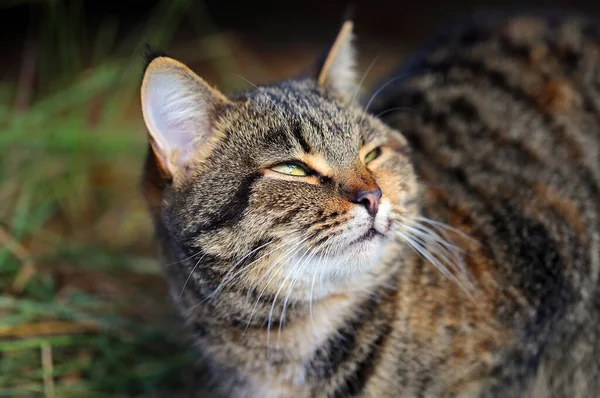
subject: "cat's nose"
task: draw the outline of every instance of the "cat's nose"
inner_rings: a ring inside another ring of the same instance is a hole
[[[362,205],[365,207],[371,216],[375,217],[378,209],[379,202],[382,196],[382,190],[378,187],[370,190],[361,190],[356,192],[351,199],[352,202]]]

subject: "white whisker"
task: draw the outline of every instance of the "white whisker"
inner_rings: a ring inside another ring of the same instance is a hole
[[[242,79],[257,89],[261,94],[265,95],[265,96],[270,103],[276,108],[282,117],[285,117],[285,113],[281,107],[275,102],[273,100],[270,95],[257,85],[253,83],[249,80],[240,75],[236,75],[237,77]]]
[[[453,232],[466,239],[470,242],[479,243],[463,232],[446,224],[429,219],[425,217],[418,216],[412,219],[404,217],[400,218],[412,223],[408,226],[406,222],[402,224],[404,228],[414,236],[419,236],[425,241],[426,245],[433,245],[436,253],[444,259],[446,263],[450,266],[462,276],[467,284],[474,288],[470,280],[468,271],[462,255],[465,251],[454,244],[447,232]],[[423,222],[430,224],[436,230],[433,230],[424,225]]]
[[[293,276],[292,281],[288,290],[285,297],[282,311],[279,325],[277,343],[279,346],[281,332],[283,324],[285,321],[286,308],[294,286],[304,271],[306,267],[310,264],[310,260],[314,257],[315,249],[313,249],[310,253],[305,259],[301,266],[298,266],[298,272]]]
[[[426,217],[421,216],[417,216],[413,219],[420,221],[428,223],[433,226],[453,232],[470,241],[474,243],[479,244],[479,242],[464,232],[456,228],[438,221],[433,220]]]
[[[444,264],[442,256],[437,252],[431,252],[427,250],[426,243],[424,244],[414,237],[397,231],[398,236],[419,254],[437,268],[441,273],[459,286],[470,299],[474,301],[472,294],[462,280],[448,270],[447,265]]]
[[[215,297],[226,285],[230,280],[234,280],[236,276],[237,276],[246,269],[258,260],[258,259],[243,267],[230,277],[232,273],[237,267],[239,265],[251,255],[257,251],[274,242],[272,240],[252,250],[244,256],[237,262],[231,267],[221,282],[217,287],[206,299],[211,299]]]
[[[316,336],[316,330],[314,322],[313,311],[313,301],[314,287],[317,275],[321,270],[321,265],[324,257],[329,252],[327,251],[319,256],[319,260],[313,272],[313,277],[312,277],[310,293],[309,302],[309,314],[313,331]],[[322,244],[319,250],[324,245]]]
[[[251,294],[265,277],[270,274],[274,267],[279,264],[283,266],[283,260],[284,260],[295,255],[294,250],[298,249],[296,252],[300,250],[300,247],[302,243],[311,238],[315,234],[313,234],[297,242],[290,248],[280,257],[276,260],[274,262],[263,274],[255,284],[249,289],[247,297]],[[273,274],[265,286],[266,287],[270,282],[274,278],[275,274]]]
[[[200,249],[198,252],[192,255],[181,260],[170,263],[164,264],[165,267],[181,263],[188,260],[193,258],[203,253],[202,249],[201,251]]]
[[[371,70],[374,65],[379,57],[380,54],[377,54],[361,78],[357,86],[351,101],[351,104],[354,104],[357,97],[366,77],[367,77]]]
[[[404,228],[407,232],[410,232],[413,237],[417,237],[422,240],[424,244],[434,246],[437,252],[442,256],[445,251],[449,256],[453,257],[453,261],[457,263],[452,265],[457,265],[461,268],[464,268],[464,264],[463,259],[460,253],[462,250],[445,240],[431,231],[412,227],[405,225]]]
[[[400,111],[413,111],[413,108],[407,107],[395,107],[387,109],[386,109],[374,116],[377,118],[379,118],[384,115],[391,112]]]
[[[368,112],[368,110],[373,101],[380,92],[392,83],[398,80],[402,79],[406,77],[406,73],[395,77],[389,80],[377,89],[372,95],[367,103],[365,107],[365,112]]]
[[[309,252],[305,251],[301,256],[299,260],[295,262],[290,271],[284,278],[279,287],[276,293],[271,306],[268,318],[267,335],[267,352],[269,352],[270,344],[270,332],[272,321],[272,317],[275,305],[276,305],[277,299],[283,287],[293,272],[295,271],[296,267]],[[280,327],[282,322],[282,320],[280,317]]]
[[[191,277],[195,270],[202,260],[206,255],[206,252],[195,264],[191,271],[190,272],[186,280],[176,301],[177,304],[179,302],[188,283]]]
[[[280,264],[278,269],[283,267],[284,261],[289,257],[291,257],[297,253],[301,248],[301,244],[312,237],[315,234],[312,234],[302,239],[296,243],[284,253],[282,257],[280,257],[268,268],[254,285],[249,290],[247,296],[247,300],[250,296],[251,292],[255,290],[263,279],[272,271],[274,267]],[[259,302],[267,288],[275,276],[274,272],[270,279],[269,279],[260,293],[254,304],[250,315],[247,322],[245,329],[240,338],[244,336],[250,324]]]

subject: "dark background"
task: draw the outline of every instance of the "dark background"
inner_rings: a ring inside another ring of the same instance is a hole
[[[359,47],[368,52],[389,51],[401,52],[411,48],[445,23],[454,21],[476,11],[500,12],[505,11],[555,10],[569,12],[577,12],[595,15],[600,11],[600,3],[596,1],[569,1],[565,0],[545,1],[407,1],[320,1],[314,0],[292,1],[231,1],[207,0],[203,1],[183,1],[195,4],[209,19],[210,23],[200,24],[184,20],[177,24],[173,42],[164,45],[168,47],[187,42],[204,34],[223,32],[233,35],[259,54],[280,59],[276,51],[283,51],[287,58],[288,51],[295,49],[303,50],[321,48],[334,36],[341,20],[350,4],[353,10]],[[13,62],[20,57],[21,50],[28,35],[39,33],[41,21],[47,17],[54,4],[76,4],[71,23],[78,26],[79,40],[90,39],[106,21],[118,21],[117,44],[119,39],[143,32],[142,26],[162,1],[152,0],[147,1],[131,0],[116,1],[2,0],[7,4],[0,8],[0,34],[4,48],[1,67],[2,74],[15,74],[18,63]],[[113,50],[126,50],[115,43]],[[305,62],[302,58],[295,63]]]

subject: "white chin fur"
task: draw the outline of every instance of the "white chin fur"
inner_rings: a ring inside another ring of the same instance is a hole
[[[348,281],[353,277],[369,271],[378,261],[383,251],[385,241],[392,235],[392,231],[386,231],[390,221],[391,204],[389,200],[385,198],[381,201],[377,215],[373,224],[366,209],[357,207],[351,221],[344,232],[336,240],[334,245],[340,248],[332,253],[325,256],[318,255],[313,257],[298,255],[291,258],[284,267],[286,274],[292,274],[299,285],[310,286],[318,286],[322,289],[329,290],[325,285],[336,285]],[[366,233],[372,226],[378,231],[388,233],[385,237],[378,235],[369,240],[351,244]]]

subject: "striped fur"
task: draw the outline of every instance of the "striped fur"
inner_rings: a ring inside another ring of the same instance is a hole
[[[189,330],[207,371],[199,396],[282,397],[595,396],[600,394],[600,322],[598,193],[600,172],[599,49],[595,25],[580,20],[525,17],[485,23],[451,31],[431,44],[369,98],[368,114],[347,96],[318,85],[313,77],[294,79],[232,96],[230,104],[215,112],[213,124],[219,138],[210,152],[200,153],[187,179],[171,180],[149,150],[144,184],[172,297]],[[383,194],[375,224],[393,220],[389,233],[359,250],[348,242],[348,235],[364,227],[364,214],[346,195],[356,188],[380,187]],[[302,180],[272,175],[267,165],[291,159],[300,160],[318,173]],[[365,154],[380,145],[383,154],[367,166],[363,161]]]
[[[403,77],[379,91],[370,110],[391,126],[401,131],[411,144],[416,171],[426,188],[424,215],[462,229],[480,243],[479,251],[466,258],[479,287],[488,292],[492,318],[506,327],[512,341],[498,345],[502,358],[492,365],[488,373],[495,380],[483,396],[595,396],[599,394],[600,357],[598,331],[600,291],[598,287],[599,257],[600,99],[600,31],[596,22],[582,19],[523,16],[502,20],[481,22],[442,35],[397,74]]]

